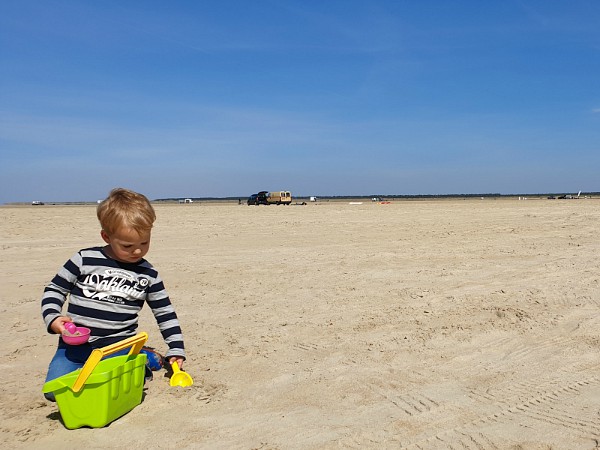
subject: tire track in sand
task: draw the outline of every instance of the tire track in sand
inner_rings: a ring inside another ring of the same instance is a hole
[[[520,401],[516,401],[520,394],[512,400],[503,400],[501,393],[488,397],[481,397],[491,399],[500,398],[495,405],[500,407],[497,411],[463,425],[408,444],[400,447],[407,450],[421,450],[435,448],[453,448],[487,450],[493,450],[504,447],[505,442],[500,442],[492,436],[484,434],[480,429],[484,426],[516,421],[524,417],[535,422],[541,422],[553,428],[563,428],[571,430],[570,435],[576,435],[583,441],[595,442],[600,440],[600,415],[596,415],[585,419],[573,416],[572,411],[578,404],[576,398],[582,395],[582,390],[600,384],[600,376],[594,376],[586,379],[562,384],[558,388],[543,390],[538,390]],[[549,384],[553,386],[558,382],[553,379]],[[561,434],[561,430],[557,430],[557,435]],[[511,390],[509,385],[506,390]]]

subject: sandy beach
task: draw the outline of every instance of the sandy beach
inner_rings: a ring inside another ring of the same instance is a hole
[[[490,199],[395,201],[390,204],[331,202],[286,206],[254,206],[204,203],[155,205],[158,217],[148,258],[160,271],[182,323],[188,355],[185,368],[196,381],[191,388],[171,388],[162,370],[146,385],[143,403],[105,428],[68,430],[62,425],[56,404],[45,401],[40,390],[58,337],[47,334],[40,313],[41,292],[63,263],[79,248],[102,244],[94,206],[0,206],[0,252],[1,306],[5,324],[0,330],[2,368],[0,436],[7,448],[89,448],[323,449],[346,448],[435,449],[600,449],[600,200]],[[159,352],[166,350],[150,311],[145,308],[139,325]]]

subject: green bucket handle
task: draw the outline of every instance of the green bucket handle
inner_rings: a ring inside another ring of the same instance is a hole
[[[98,349],[94,349],[86,361],[77,378],[72,388],[72,392],[79,392],[97,365],[103,357],[117,352],[131,346],[131,348],[128,355],[137,355],[144,345],[148,338],[148,334],[146,332],[142,332],[134,336],[123,340],[111,345]]]

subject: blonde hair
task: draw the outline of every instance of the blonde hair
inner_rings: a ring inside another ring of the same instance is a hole
[[[149,200],[143,195],[127,189],[121,188],[115,188],[110,192],[108,197],[99,204],[97,208],[97,216],[103,230],[110,235],[120,228],[125,227],[131,228],[140,234],[146,233],[150,231],[156,218],[156,214]]]

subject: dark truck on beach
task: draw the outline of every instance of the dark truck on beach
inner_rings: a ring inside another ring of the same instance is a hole
[[[266,191],[262,191],[256,194],[253,194],[248,198],[247,203],[249,205],[264,205],[268,204],[267,201],[267,196],[268,192]]]

